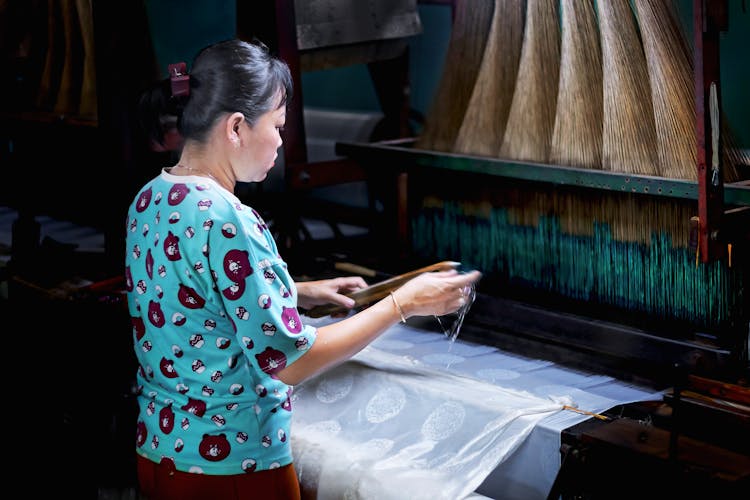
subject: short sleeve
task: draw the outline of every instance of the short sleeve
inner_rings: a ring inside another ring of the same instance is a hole
[[[234,327],[237,338],[244,345],[246,355],[257,368],[272,376],[301,357],[312,345],[315,340],[317,331],[313,326],[303,326],[297,307],[297,291],[286,264],[278,254],[276,245],[265,222],[255,210],[239,203],[228,206],[226,211],[216,211],[222,218],[213,220],[209,232],[207,250],[209,267],[226,312]]]

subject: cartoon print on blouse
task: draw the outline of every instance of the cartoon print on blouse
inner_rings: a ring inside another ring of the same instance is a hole
[[[234,283],[230,286],[221,291],[226,299],[231,300],[237,300],[243,295],[246,288],[246,284],[243,278],[243,280],[237,283]]]
[[[171,206],[175,206],[182,202],[190,191],[187,185],[179,183],[175,184],[171,187],[167,196],[168,204]]]
[[[155,195],[154,200],[155,205],[159,205],[163,195],[161,191],[160,191]]]
[[[146,260],[145,262],[146,266],[146,271],[149,278],[149,279],[153,279],[153,273],[154,259],[150,247],[147,251]]]
[[[181,358],[183,355],[183,351],[179,345],[175,344],[173,344],[171,349],[173,354],[176,358]]]
[[[229,390],[231,394],[236,396],[241,394],[244,392],[244,388],[242,384],[236,383],[231,385]]]
[[[204,328],[209,331],[213,331],[215,329],[216,325],[216,321],[212,319],[206,319],[204,322]]]
[[[175,419],[175,415],[172,409],[172,403],[170,403],[159,411],[159,427],[161,431],[165,434],[170,434],[174,427]]]
[[[258,305],[263,309],[268,309],[272,306],[272,301],[269,295],[267,294],[261,294],[258,298]]]
[[[267,390],[263,385],[259,384],[257,384],[255,388],[255,390],[256,394],[260,397],[265,397],[267,394]]]
[[[191,367],[193,371],[199,374],[204,372],[206,368],[205,364],[202,360],[198,359],[197,359],[192,362]]]
[[[169,476],[173,475],[176,471],[176,467],[173,458],[165,456],[163,456],[160,461],[161,470],[165,471]]]
[[[257,361],[262,371],[275,377],[276,373],[282,370],[286,367],[286,357],[284,353],[269,346],[261,353],[255,355]]]
[[[242,341],[246,349],[251,350],[254,346],[254,342],[252,338],[246,336],[242,336]]]
[[[147,209],[150,204],[152,197],[153,192],[151,186],[149,188],[141,192],[135,207],[137,212],[141,213]]]
[[[179,453],[183,450],[184,446],[184,441],[180,438],[179,438],[175,441],[174,446],[174,448],[177,453]]]
[[[277,436],[280,442],[286,442],[286,434],[284,430],[282,429],[278,429],[277,434]]]
[[[188,398],[188,402],[180,408],[183,410],[193,414],[198,417],[202,417],[205,413],[206,409],[206,405],[205,401],[199,400],[189,397]]]
[[[204,339],[203,335],[199,333],[195,333],[197,334],[192,334],[189,338],[189,344],[193,347],[197,349],[198,349],[202,348],[205,342]]]
[[[229,239],[235,237],[237,234],[237,228],[235,224],[228,222],[223,224],[221,228],[221,232],[223,236]]]
[[[162,264],[158,267],[157,271],[160,277],[162,277],[162,278],[166,276],[166,266]]]
[[[152,449],[157,449],[160,443],[159,437],[155,435],[155,436],[152,437],[151,446]]]
[[[141,250],[139,245],[137,244],[136,243],[133,247],[132,254],[134,259],[138,259],[139,258],[141,254]]]
[[[228,368],[232,369],[236,367],[239,358],[239,354],[234,354],[228,358],[227,363]]]
[[[169,261],[177,261],[181,259],[181,256],[178,245],[180,239],[170,231],[169,231],[166,238],[164,240],[163,247],[165,255]]]
[[[282,298],[287,298],[291,296],[291,294],[287,288],[284,284],[281,284],[279,288],[279,293]]]
[[[273,336],[276,333],[277,329],[275,325],[269,322],[265,322],[261,325],[261,329],[265,335],[269,336]]]
[[[276,275],[273,271],[269,269],[265,269],[263,273],[264,273],[264,278],[267,283],[270,284],[276,279]]]
[[[217,348],[220,349],[227,349],[231,344],[231,340],[225,337],[218,337],[215,342]]]
[[[204,307],[205,303],[205,299],[199,295],[195,289],[182,284],[180,284],[178,292],[178,301],[184,306],[190,309],[199,309]]]
[[[307,338],[306,337],[302,337],[295,340],[295,346],[299,352],[300,351],[307,350],[309,347],[309,342]]]
[[[226,458],[229,454],[231,450],[230,444],[223,433],[216,435],[204,434],[199,445],[199,454],[205,459],[214,462],[220,461]]]
[[[169,214],[169,216],[168,220],[169,224],[175,224],[180,221],[181,215],[179,211],[174,211]]]
[[[248,472],[246,473],[254,472],[257,466],[257,464],[256,460],[250,458],[246,459],[242,462],[242,467],[243,471]]]
[[[272,442],[272,441],[269,435],[264,435],[262,438],[261,443],[263,447],[267,448],[271,446]]]
[[[247,433],[242,431],[238,431],[236,435],[235,439],[237,443],[242,444],[243,444],[247,441],[249,437]]]
[[[126,291],[128,292],[132,292],[134,284],[133,283],[132,273],[130,267],[131,266],[126,266],[125,271],[125,281]]]
[[[183,314],[179,312],[174,312],[171,319],[173,324],[176,326],[181,326],[185,324],[186,320],[186,316]]]
[[[146,441],[148,436],[148,432],[145,423],[140,420],[137,422],[136,433],[136,443],[137,447],[142,447]]]
[[[161,308],[160,304],[152,300],[150,300],[148,308],[148,317],[151,323],[156,327],[161,328],[165,323],[165,316]]]
[[[139,280],[136,285],[135,290],[141,295],[145,294],[147,290],[147,285],[145,281],[146,280]]]
[[[178,375],[174,367],[174,361],[163,357],[160,361],[160,370],[163,375],[168,378],[176,378]]]
[[[133,333],[137,341],[141,340],[145,334],[145,323],[141,317],[131,317],[131,322]]]
[[[235,310],[235,314],[238,319],[245,321],[249,319],[250,315],[249,311],[243,306],[238,306]]]
[[[292,389],[291,387],[287,390],[286,394],[286,398],[283,402],[282,401],[281,408],[287,411],[291,411],[292,407],[291,401]]]
[[[223,261],[223,268],[226,276],[231,279],[234,283],[239,283],[249,276],[253,274],[253,270],[250,264],[248,250],[232,249],[225,254]]]
[[[133,218],[134,219],[130,220],[128,227],[129,231],[134,233],[137,229],[138,222],[137,219]]]
[[[298,312],[296,308],[291,308],[283,306],[282,309],[282,319],[287,329],[290,333],[297,334],[302,331],[302,324],[300,320]]]

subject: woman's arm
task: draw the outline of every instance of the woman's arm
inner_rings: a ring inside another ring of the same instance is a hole
[[[412,279],[388,296],[356,314],[340,321],[318,328],[317,339],[309,350],[299,359],[278,373],[279,378],[287,384],[294,385],[353,356],[374,340],[388,328],[401,320],[401,312],[407,318],[412,316],[443,315],[454,312],[464,304],[464,288],[476,282],[482,275],[477,270],[464,274],[451,270],[447,271],[425,273]]]

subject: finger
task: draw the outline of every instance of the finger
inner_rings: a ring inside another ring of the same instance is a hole
[[[452,287],[459,288],[463,288],[471,285],[477,281],[481,277],[481,273],[477,271],[473,271],[469,273],[461,274],[457,276],[446,279],[447,284]]]
[[[482,274],[478,271],[475,270],[468,273],[462,274],[458,276],[458,280],[462,287],[469,286],[477,281],[481,278]]]
[[[343,277],[338,279],[340,280],[336,283],[339,289],[354,290],[366,288],[368,286],[365,280],[361,277],[351,276],[353,277]]]
[[[350,309],[356,304],[355,300],[351,298],[340,294],[336,294],[331,297],[331,302],[342,306]]]

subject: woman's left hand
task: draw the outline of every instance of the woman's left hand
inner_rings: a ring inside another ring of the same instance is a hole
[[[367,287],[368,286],[362,277],[354,276],[312,281],[296,282],[298,294],[298,306],[308,309],[318,305],[331,304],[336,304],[348,308],[352,308],[356,302],[345,295]]]

